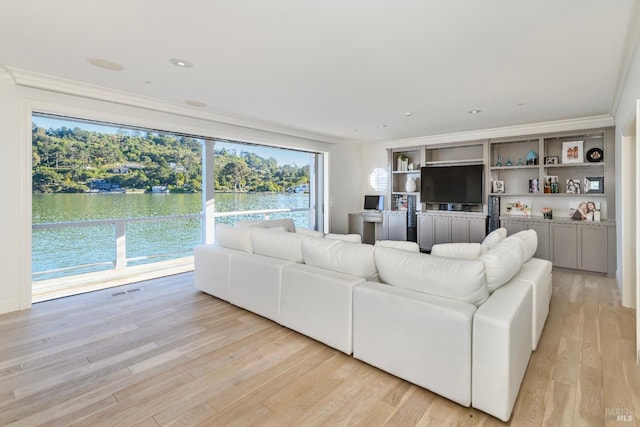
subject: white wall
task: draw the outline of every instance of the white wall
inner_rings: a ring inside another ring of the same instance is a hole
[[[636,142],[636,108],[637,102],[640,98],[640,27],[640,6],[636,3],[630,21],[635,27],[630,32],[627,48],[631,51],[629,66],[626,75],[615,111],[616,131],[616,151],[620,167],[616,171],[616,182],[621,183],[616,188],[617,238],[618,270],[617,275],[618,283],[624,306],[635,307],[637,273],[634,266],[638,252],[634,236],[640,226],[635,222],[637,189],[633,178],[640,173],[640,169],[633,155],[638,149]]]
[[[359,146],[340,145],[299,137],[229,125],[217,122],[120,104],[42,90],[18,86],[5,74],[0,71],[0,158],[2,162],[0,173],[5,208],[3,214],[4,221],[0,222],[0,313],[29,308],[31,300],[30,284],[31,274],[31,111],[45,112],[135,126],[213,137],[220,137],[284,147],[327,153],[329,178],[329,196],[332,203],[329,209],[329,232],[347,232],[347,213],[357,210],[361,199],[361,151]]]

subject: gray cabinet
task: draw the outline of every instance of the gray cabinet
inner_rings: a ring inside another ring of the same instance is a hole
[[[582,270],[593,271],[607,273],[608,256],[607,249],[607,234],[608,230],[607,227],[602,227],[586,224],[578,226],[578,268]]]
[[[383,239],[388,240],[407,241],[407,211],[384,211],[383,228]]]
[[[548,220],[527,218],[528,219],[503,219],[501,222],[501,226],[507,229],[507,234],[511,235],[524,230],[532,229],[536,231],[538,238],[538,247],[534,256],[542,259],[551,260],[550,247],[549,224]]]
[[[577,237],[577,225],[569,223],[555,223],[551,225],[551,250],[552,262],[554,266],[576,269],[578,268]]]
[[[458,242],[481,242],[484,238],[486,234],[486,220],[484,214],[461,212],[431,211],[417,213],[418,233],[418,244],[422,250],[430,250],[434,244]]]

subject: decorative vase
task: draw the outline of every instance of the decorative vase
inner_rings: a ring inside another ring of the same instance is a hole
[[[507,160],[505,164],[505,166],[513,166],[513,164],[510,158],[507,158]]]
[[[406,192],[411,193],[416,191],[417,187],[416,181],[414,177],[408,176],[407,177],[405,186]]]
[[[502,165],[502,159],[501,155],[498,155],[497,161],[496,164],[497,167],[501,167]]]
[[[527,155],[527,165],[537,165],[538,163],[538,157],[534,150],[532,148]]]

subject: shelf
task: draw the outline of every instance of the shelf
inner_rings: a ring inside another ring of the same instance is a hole
[[[417,192],[398,192],[394,191],[393,193],[392,191],[392,195],[413,195],[417,196],[421,193]]]
[[[583,163],[566,164],[548,165],[544,165],[545,168],[559,168],[578,167],[596,167],[600,166],[600,167],[604,166],[604,162],[598,162],[590,163],[587,162]]]
[[[513,170],[532,169],[536,169],[540,166],[538,165],[523,165],[521,166],[515,165],[513,166],[492,166],[491,165],[490,170]]]
[[[425,165],[429,166],[446,165],[464,164],[477,163],[483,163],[485,159],[479,158],[472,158],[474,159],[452,160],[430,161],[425,162]]]
[[[406,171],[392,171],[393,174],[414,174],[422,172],[420,170],[420,169],[415,170],[414,168],[414,170]]]
[[[584,196],[595,197],[606,197],[606,194],[602,193],[541,193],[488,193],[492,196],[509,197],[580,197]]]

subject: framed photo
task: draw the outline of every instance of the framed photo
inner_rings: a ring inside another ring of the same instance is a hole
[[[604,193],[604,177],[584,177],[584,193]]]
[[[531,200],[524,200],[518,201],[512,203],[508,203],[506,209],[507,215],[514,216],[531,216],[532,209]]]
[[[540,191],[539,182],[540,181],[536,178],[529,180],[529,193],[539,193]]]
[[[543,187],[545,193],[559,193],[559,191],[558,176],[544,176],[544,180]]]
[[[568,141],[563,143],[562,158],[562,163],[584,163],[583,141]]]
[[[600,202],[588,201],[581,201],[576,208],[569,208],[569,217],[574,220],[585,221],[601,221]]]
[[[544,164],[547,165],[555,165],[559,164],[559,157],[557,156],[548,156],[544,157]]]
[[[495,193],[503,193],[505,192],[504,181],[492,181],[492,192]]]
[[[566,182],[566,193],[569,194],[580,194],[581,192],[580,180],[578,179],[567,179]]]

